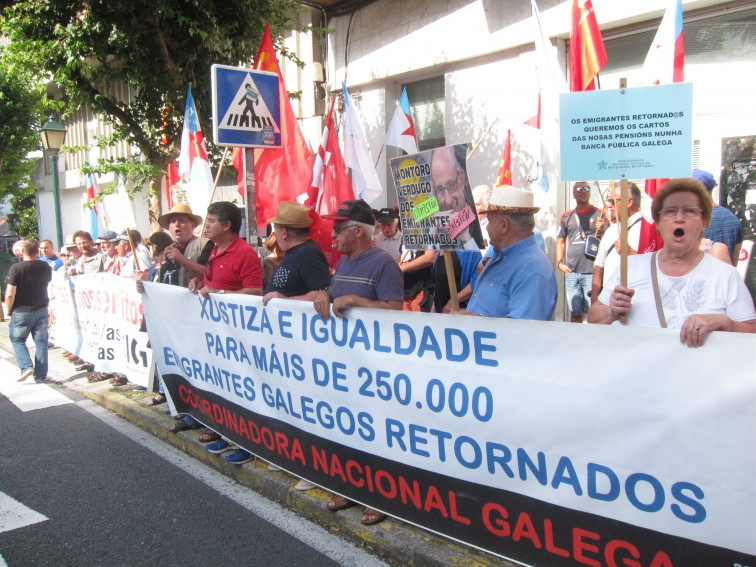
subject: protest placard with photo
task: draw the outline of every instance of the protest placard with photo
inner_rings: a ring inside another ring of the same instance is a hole
[[[459,144],[425,151],[417,154],[400,157],[391,160],[392,175],[397,193],[404,249],[411,250],[441,249],[446,250],[479,250],[484,248],[484,241],[476,210],[467,172],[466,157],[470,144]]]

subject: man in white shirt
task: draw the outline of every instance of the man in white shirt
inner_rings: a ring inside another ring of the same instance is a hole
[[[402,236],[399,230],[399,219],[398,210],[388,207],[380,209],[376,220],[380,228],[380,232],[376,233],[374,237],[377,247],[381,248],[387,252],[399,263],[401,255]]]
[[[617,185],[612,196],[607,200],[607,204],[614,207],[617,222],[609,226],[602,237],[594,264],[594,268],[591,289],[591,306],[596,302],[605,283],[616,269],[620,267],[620,226],[618,222],[621,198],[621,188]],[[629,182],[628,209],[628,254],[636,254],[639,243],[642,214],[640,213],[641,193],[637,185]]]

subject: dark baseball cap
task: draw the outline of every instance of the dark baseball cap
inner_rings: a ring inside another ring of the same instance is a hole
[[[398,211],[393,208],[386,207],[386,208],[381,208],[377,217],[377,221],[381,223],[391,223],[398,219]]]
[[[371,225],[375,223],[375,219],[372,208],[363,200],[346,200],[341,204],[335,214],[329,215],[323,215],[322,218],[329,220],[351,220]]]

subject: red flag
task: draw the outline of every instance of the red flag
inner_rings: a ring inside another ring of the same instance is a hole
[[[508,134],[506,140],[500,167],[497,179],[496,186],[507,186],[512,185],[511,162],[511,130],[508,130]]]
[[[246,186],[244,182],[245,175],[244,156],[244,148],[235,147],[233,148],[231,157],[233,165],[237,171],[237,191],[244,200],[246,197]]]
[[[285,200],[297,200],[297,197],[306,193],[311,178],[314,159],[302,133],[291,105],[282,75],[277,61],[276,54],[270,34],[270,25],[267,24],[254,64],[255,69],[278,73],[281,117],[282,148],[255,149],[256,205],[258,229],[268,224],[268,219],[274,217],[279,203]]]
[[[333,222],[322,219],[322,215],[335,214],[340,204],[346,200],[355,199],[354,193],[344,160],[339,147],[337,136],[332,118],[333,108],[337,97],[333,97],[312,172],[312,179],[305,204],[310,210],[310,215],[314,221],[311,227],[312,237],[325,253],[331,265],[335,265],[337,253],[333,250],[331,235]]]
[[[591,0],[573,0],[572,13],[572,30],[570,40],[570,88],[572,92],[579,91],[594,90],[595,86],[594,78],[607,62],[607,57],[599,27],[596,19]]]

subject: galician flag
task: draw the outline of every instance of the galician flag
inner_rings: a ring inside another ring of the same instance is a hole
[[[684,81],[684,49],[683,14],[681,0],[671,0],[668,4],[663,18],[645,60],[642,71],[643,85],[669,84]]]
[[[88,176],[86,200],[84,208],[84,215],[86,219],[84,225],[95,241],[99,235],[99,225],[98,216],[100,205],[96,199],[99,193],[99,187],[93,175],[91,172]]]
[[[532,17],[535,39],[536,77],[538,93],[538,111],[536,116],[525,123],[531,125],[535,124],[540,131],[540,156],[536,156],[539,168],[537,184],[546,192],[558,182],[560,169],[559,132],[559,95],[567,91],[567,83],[560,69],[555,49],[548,36],[543,29],[539,11],[535,0],[531,0]]]
[[[644,63],[642,71],[643,84],[648,85],[668,84],[684,81],[684,49],[683,16],[681,0],[671,0],[667,7],[659,28],[655,36]],[[645,195],[642,205],[642,218],[638,251],[642,253],[657,250],[663,247],[663,242],[656,229],[651,213],[651,203],[658,189],[662,187],[668,180],[664,179],[647,179],[645,185]]]
[[[400,97],[398,104],[384,140],[384,144],[398,147],[409,154],[415,154],[419,152],[414,123],[412,117],[408,98],[406,88],[404,88]]]
[[[342,85],[345,101],[345,112],[343,130],[344,159],[346,166],[352,169],[352,187],[356,197],[370,203],[380,196],[383,192],[368,146],[346,86]]]
[[[185,193],[185,200],[195,213],[203,217],[210,202],[213,180],[204,139],[192,93],[190,84],[187,90],[179,163],[179,174],[182,180],[182,187]]]

